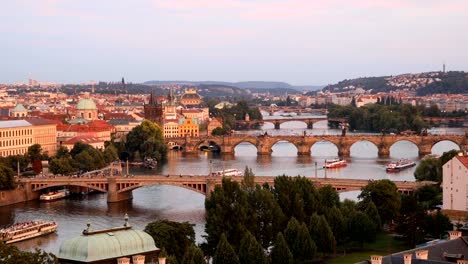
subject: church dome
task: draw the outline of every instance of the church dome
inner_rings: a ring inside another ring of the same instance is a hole
[[[95,232],[88,235],[84,234],[69,240],[65,241],[61,244],[58,257],[62,259],[70,260],[80,262],[90,262],[139,254],[158,250],[152,237],[148,234],[142,231],[141,231],[128,228],[120,230],[104,230]]]
[[[96,104],[95,104],[93,100],[89,99],[80,99],[77,104],[76,109],[77,110],[97,110]]]

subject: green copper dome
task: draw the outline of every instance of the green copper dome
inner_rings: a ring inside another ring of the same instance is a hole
[[[77,104],[76,109],[77,110],[97,110],[96,104],[95,104],[93,100],[89,99],[80,99]]]
[[[110,230],[107,232],[98,232],[91,234],[85,234],[63,242],[60,247],[58,258],[61,259],[71,260],[81,262],[88,262],[122,257],[125,256],[135,255],[158,250],[152,237],[143,231],[135,230],[131,229],[115,230]]]

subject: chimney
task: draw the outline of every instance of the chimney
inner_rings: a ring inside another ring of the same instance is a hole
[[[462,233],[461,231],[454,230],[452,231],[448,231],[449,235],[449,240],[453,240],[458,238],[461,237]]]
[[[166,257],[159,257],[158,260],[158,264],[166,264]]]
[[[372,255],[371,256],[371,264],[382,264],[382,256]]]
[[[144,264],[145,262],[145,256],[143,255],[134,255],[133,257],[132,255],[132,260],[133,264]]]
[[[427,260],[428,258],[428,250],[420,250],[415,252],[416,256],[416,259]]]
[[[130,264],[130,258],[126,257],[121,257],[123,258],[118,258],[117,261],[118,264]]]
[[[404,263],[405,264],[411,264],[412,262],[412,255],[411,253],[409,254],[405,254],[403,255]]]

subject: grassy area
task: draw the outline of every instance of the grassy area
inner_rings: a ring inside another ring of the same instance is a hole
[[[402,241],[395,239],[392,235],[381,233],[376,236],[376,241],[372,243],[365,243],[361,249],[359,246],[351,244],[346,245],[346,249],[342,248],[337,249],[337,257],[332,259],[328,259],[327,263],[334,264],[347,264],[354,263],[362,261],[369,259],[371,255],[381,255],[383,256],[388,254],[402,251],[408,249],[408,248]]]

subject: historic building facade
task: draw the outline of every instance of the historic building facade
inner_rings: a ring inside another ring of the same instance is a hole
[[[55,155],[57,148],[57,141],[56,124],[47,120],[39,118],[31,118],[29,119],[0,121],[0,156],[4,157],[12,155],[22,155],[28,152],[28,147],[34,144],[40,144],[44,153],[45,151],[50,155]]]
[[[162,104],[158,103],[157,99],[153,93],[150,96],[148,104],[144,104],[144,112],[145,118],[160,125],[162,124],[163,120],[163,109]]]
[[[454,157],[443,165],[443,180],[442,184],[443,196],[443,209],[447,210],[468,211],[468,155],[460,153],[460,154]]]

